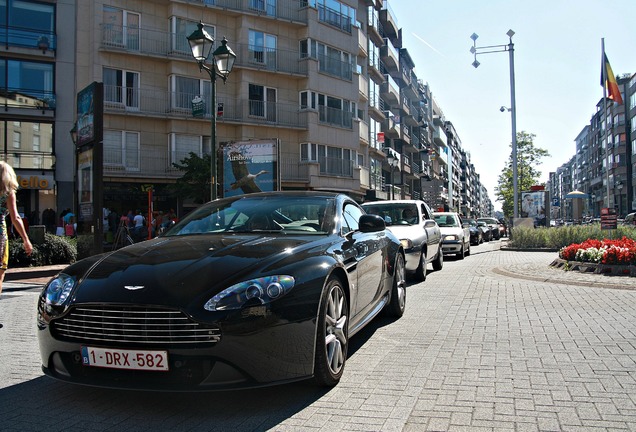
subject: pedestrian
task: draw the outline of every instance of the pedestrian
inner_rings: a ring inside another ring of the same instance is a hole
[[[12,167],[3,161],[0,161],[0,251],[1,255],[0,264],[0,295],[2,291],[2,285],[6,271],[8,267],[9,255],[9,250],[8,237],[6,223],[6,216],[9,215],[14,230],[19,234],[23,241],[24,249],[29,257],[34,249],[30,241],[17,208],[16,199],[16,192],[18,188],[17,177]],[[2,325],[0,322],[0,329]]]

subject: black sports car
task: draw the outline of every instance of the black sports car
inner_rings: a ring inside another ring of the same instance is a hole
[[[350,338],[382,311],[397,318],[403,314],[406,302],[404,252],[398,239],[386,229],[382,217],[366,214],[357,203],[345,195],[309,192],[275,192],[244,195],[213,201],[198,208],[159,237],[108,253],[87,258],[67,267],[44,287],[38,302],[38,336],[44,373],[55,378],[75,383],[118,388],[184,390],[207,390],[263,386],[313,377],[319,385],[335,386],[343,374]]]

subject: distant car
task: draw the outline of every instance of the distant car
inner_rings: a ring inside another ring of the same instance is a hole
[[[478,220],[477,222],[478,226],[482,231],[482,233],[483,241],[488,242],[492,240],[492,230],[488,224],[486,222]]]
[[[470,234],[470,241],[471,245],[478,245],[484,242],[483,235],[484,227],[480,227],[475,219],[464,219],[463,224],[469,228]]]
[[[508,225],[505,219],[504,218],[500,218],[498,221],[499,223],[499,227],[500,237],[507,237],[508,235]]]
[[[433,218],[431,208],[422,200],[392,200],[390,201],[375,201],[362,204],[363,209],[368,213],[381,216],[385,221],[387,227],[402,243],[406,256],[406,271],[408,275],[423,282],[426,278],[427,264],[431,262],[434,270],[441,270],[443,266],[443,254],[441,246],[441,230]]]
[[[636,225],[636,212],[632,213],[630,213],[624,218],[623,223],[625,225]]]
[[[496,240],[500,238],[499,222],[496,218],[492,217],[482,217],[477,219],[478,221],[482,221],[486,223],[490,228],[491,232],[491,239],[495,239]]]
[[[440,228],[442,235],[442,249],[444,254],[454,254],[460,259],[464,259],[465,256],[470,255],[470,231],[468,227],[464,226],[459,214],[454,212],[436,212],[432,215]]]

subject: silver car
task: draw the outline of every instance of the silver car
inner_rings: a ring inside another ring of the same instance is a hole
[[[362,206],[367,213],[379,215],[384,218],[387,228],[400,239],[406,254],[406,262],[405,266],[407,274],[422,282],[426,279],[427,265],[431,262],[434,270],[441,270],[443,266],[443,255],[441,247],[441,235],[440,228],[432,217],[433,213],[425,202],[420,200],[393,200],[389,201],[375,201],[362,204]]]
[[[462,220],[458,213],[454,212],[435,212],[433,215],[440,228],[442,235],[442,249],[444,254],[454,254],[460,259],[464,259],[465,256],[470,255],[470,230],[468,225],[464,225]]]

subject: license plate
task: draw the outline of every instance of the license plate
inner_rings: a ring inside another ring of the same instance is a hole
[[[129,350],[104,348],[90,347],[83,346],[81,349],[83,365],[88,366],[121,369],[152,371],[169,371],[167,351]]]

